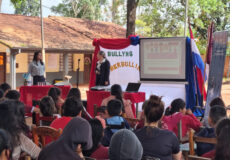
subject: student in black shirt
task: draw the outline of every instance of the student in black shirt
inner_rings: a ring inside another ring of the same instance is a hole
[[[166,130],[165,130],[158,128],[158,123],[161,119],[163,117],[164,109],[164,103],[162,102],[160,97],[152,95],[148,101],[147,100],[146,105],[144,109],[144,113],[146,121],[145,127],[142,128],[136,131],[135,133],[140,141],[143,147],[143,157],[151,157],[158,158],[164,160],[180,160],[181,156],[181,153],[179,147],[179,142],[176,136],[173,132]]]

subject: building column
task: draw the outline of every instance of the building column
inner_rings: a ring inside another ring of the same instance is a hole
[[[64,53],[63,56],[63,80],[66,74],[67,76],[69,71],[68,68],[68,53]]]
[[[12,89],[16,89],[16,54],[12,52],[10,52],[10,84],[12,88]]]

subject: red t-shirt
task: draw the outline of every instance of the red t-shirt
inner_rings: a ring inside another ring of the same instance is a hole
[[[53,121],[52,122],[50,125],[50,127],[57,129],[61,129],[60,128],[62,129],[62,132],[65,127],[69,122],[72,118],[71,117],[67,117],[63,116],[63,117],[56,119]],[[52,140],[50,137],[46,137],[46,145],[50,143]]]
[[[99,159],[109,159],[108,152],[108,147],[104,147],[103,145],[99,145],[99,147],[92,153],[90,157],[92,158]]]
[[[52,122],[50,125],[50,127],[57,129],[61,128],[63,130],[65,127],[69,122],[72,118],[73,117],[67,117],[63,116],[63,117],[56,119],[53,121]]]
[[[201,122],[192,114],[190,115],[183,115],[182,120],[182,137],[186,136],[186,135],[190,128],[194,129],[195,131],[199,131],[199,130],[201,126]],[[173,130],[173,131],[177,136],[178,134],[178,130],[177,125]]]
[[[210,151],[202,155],[202,157],[214,159],[215,157],[215,152],[217,151],[213,150],[211,151]]]
[[[197,131],[199,130],[201,126],[201,122],[192,114],[190,115],[182,115],[181,119],[182,121],[182,137],[186,136],[186,135],[190,128],[195,129],[193,130]],[[175,118],[180,116],[181,115],[176,113],[172,115],[172,118],[169,117],[171,116],[167,116],[167,118],[170,118],[170,121],[167,121],[169,122],[171,123],[167,123],[167,122],[166,120],[165,122],[167,125],[169,130],[172,130],[178,137],[178,128],[177,123],[178,123],[180,119],[177,118]],[[164,121],[166,117],[162,120]]]

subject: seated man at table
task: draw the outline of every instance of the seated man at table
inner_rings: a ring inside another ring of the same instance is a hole
[[[120,100],[115,99],[110,101],[109,100],[107,108],[108,110],[109,118],[106,119],[106,129],[104,131],[104,136],[102,140],[102,144],[105,146],[109,146],[112,135],[118,131],[118,130],[126,128],[129,129],[130,127],[127,121],[122,117],[121,118],[122,110],[122,104]]]
[[[209,114],[208,121],[211,128],[209,128],[207,127],[202,129],[197,135],[197,136],[209,138],[213,138],[216,137],[215,132],[216,125],[219,120],[225,117],[226,117],[226,111],[224,107],[222,106],[216,106],[218,105],[211,107]],[[214,149],[216,145],[204,143],[197,143],[197,155],[201,156],[202,155]]]

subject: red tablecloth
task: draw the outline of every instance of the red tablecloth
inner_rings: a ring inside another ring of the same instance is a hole
[[[100,106],[102,102],[102,100],[110,96],[110,92],[106,91],[87,91],[87,110],[92,117],[94,114],[94,104],[97,104],[95,105]],[[134,93],[124,92],[124,97],[125,99],[129,99],[132,103],[132,109],[135,116],[136,114],[136,109],[134,104],[137,103],[144,102],[145,100],[145,94],[144,92],[140,92]]]
[[[50,88],[53,87],[55,87],[51,85],[46,85],[48,86],[21,86],[20,89],[20,93],[21,95],[20,100],[25,104],[29,106],[32,106],[32,100],[38,100],[47,95]],[[62,97],[64,100],[68,94],[71,87],[69,86],[55,86],[56,87],[60,88],[62,92],[61,98]]]

